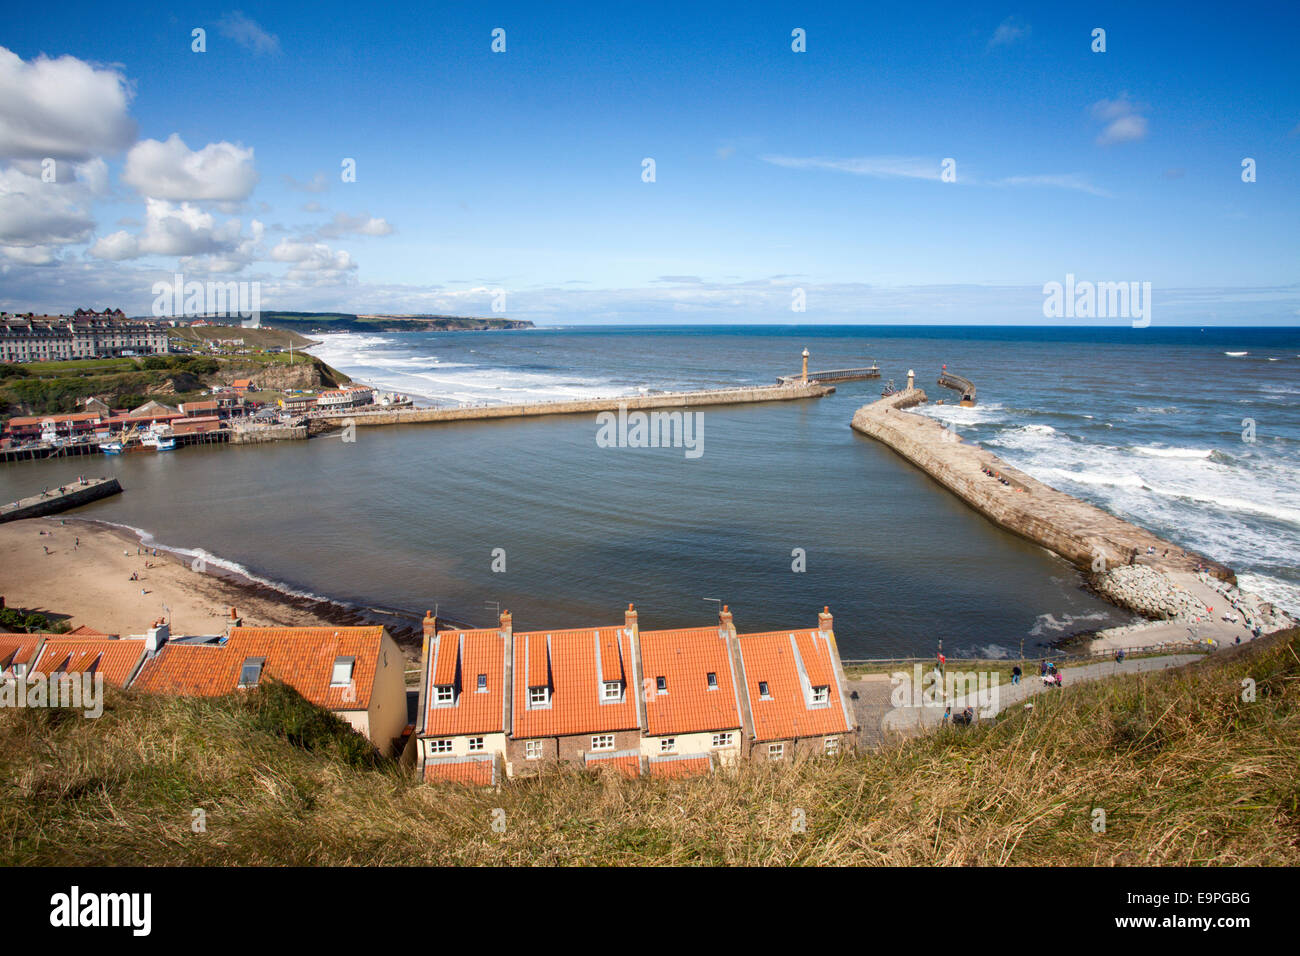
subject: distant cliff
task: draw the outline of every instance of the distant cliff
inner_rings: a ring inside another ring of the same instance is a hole
[[[376,332],[428,331],[468,331],[533,329],[532,321],[495,318],[436,315],[394,315],[296,312],[262,312],[261,323],[263,327],[288,329],[302,333],[365,331]]]

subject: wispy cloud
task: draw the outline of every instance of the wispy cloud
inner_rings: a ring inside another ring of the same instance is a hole
[[[828,170],[878,178],[901,178],[935,180],[940,178],[940,163],[936,160],[920,157],[878,156],[843,158],[794,157],[777,155],[765,155],[760,157],[762,161],[786,168]]]
[[[255,21],[237,10],[223,16],[218,23],[218,31],[223,35],[257,54],[277,54],[281,52],[280,42],[277,36],[268,32]]]
[[[785,168],[827,170],[877,178],[894,179],[916,179],[937,181],[941,179],[941,161],[933,158],[885,156],[846,158],[807,158],[769,155],[760,157],[763,161]],[[1051,187],[1084,192],[1098,196],[1111,196],[1108,192],[1093,184],[1083,175],[1074,173],[1018,175],[994,179],[981,179],[964,171],[954,182],[961,184],[1006,187]]]
[[[1016,187],[1022,186],[1039,187],[1047,187],[1078,191],[1101,197],[1110,197],[1112,194],[1088,181],[1086,177],[1076,174],[1038,174],[1007,177],[993,181],[989,185]]]
[[[1144,139],[1148,131],[1148,119],[1142,114],[1146,108],[1133,103],[1126,92],[1114,100],[1102,99],[1093,104],[1091,112],[1094,119],[1106,124],[1096,140],[1098,145],[1109,145]]]
[[[1031,30],[1030,26],[1019,21],[1016,17],[1012,16],[1003,21],[997,28],[988,42],[987,49],[991,50],[1000,47],[1009,46],[1030,34]]]

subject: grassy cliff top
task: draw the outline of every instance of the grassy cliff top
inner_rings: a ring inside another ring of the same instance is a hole
[[[1069,687],[983,728],[946,730],[891,749],[787,764],[746,763],[737,771],[694,780],[620,779],[565,769],[494,791],[420,783],[388,762],[375,762],[347,727],[283,687],[220,699],[187,699],[115,694],[97,721],[61,711],[3,708],[0,717],[0,860],[7,865],[199,864],[706,864],[953,865],[1300,864],[1300,629],[1173,671]],[[190,830],[195,808],[206,811],[206,834]],[[1106,811],[1105,833],[1093,832],[1094,809]],[[505,833],[491,829],[496,808],[505,811]],[[1244,680],[1253,681],[1254,701],[1242,700]],[[806,832],[791,826],[801,810]]]

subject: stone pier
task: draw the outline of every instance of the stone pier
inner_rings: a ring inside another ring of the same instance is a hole
[[[312,423],[325,422],[332,424],[353,423],[357,426],[374,426],[450,422],[616,411],[623,405],[629,410],[669,408],[687,408],[819,398],[834,392],[834,386],[796,382],[786,384],[705,390],[595,399],[499,405],[463,406],[447,408],[413,408],[373,411],[342,412],[328,416],[313,416]]]
[[[1177,545],[1035,479],[999,459],[993,453],[969,443],[934,419],[903,411],[927,401],[923,390],[912,388],[860,408],[852,420],[852,428],[887,445],[997,525],[1056,553],[1091,575],[1134,564],[1166,572],[1192,572],[1203,566],[1221,580],[1236,581],[1229,568]]]
[[[90,478],[73,482],[55,489],[47,489],[41,493],[0,507],[0,523],[29,518],[53,515],[99,499],[121,493],[122,489],[117,478]]]

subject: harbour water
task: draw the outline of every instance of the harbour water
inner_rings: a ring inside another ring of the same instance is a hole
[[[127,492],[75,514],[144,529],[159,545],[184,548],[294,590],[364,605],[440,612],[473,624],[492,620],[497,603],[514,611],[517,628],[617,622],[625,602],[636,601],[644,628],[711,621],[718,599],[731,605],[740,629],[765,629],[811,623],[820,605],[831,604],[844,658],[932,653],[941,639],[947,653],[995,653],[1121,622],[1125,616],[1086,591],[1077,572],[1062,560],[990,525],[893,453],[848,428],[853,411],[879,395],[881,382],[847,382],[823,400],[702,409],[702,455],[690,458],[679,448],[601,447],[595,415],[358,430],[355,444],[329,438],[256,447],[191,448],[173,454],[15,464],[0,468],[0,496],[8,500],[86,472],[118,476]],[[352,377],[434,402],[507,402],[638,394],[645,390],[765,384],[796,370],[807,346],[813,368],[880,364],[884,379],[904,380],[909,367],[933,400],[924,410],[1036,477],[1234,567],[1245,585],[1292,611],[1300,610],[1300,339],[1296,330],[861,327],[545,329],[525,332],[327,336],[314,352]],[[964,409],[934,383],[943,362],[977,383],[980,404]]]

